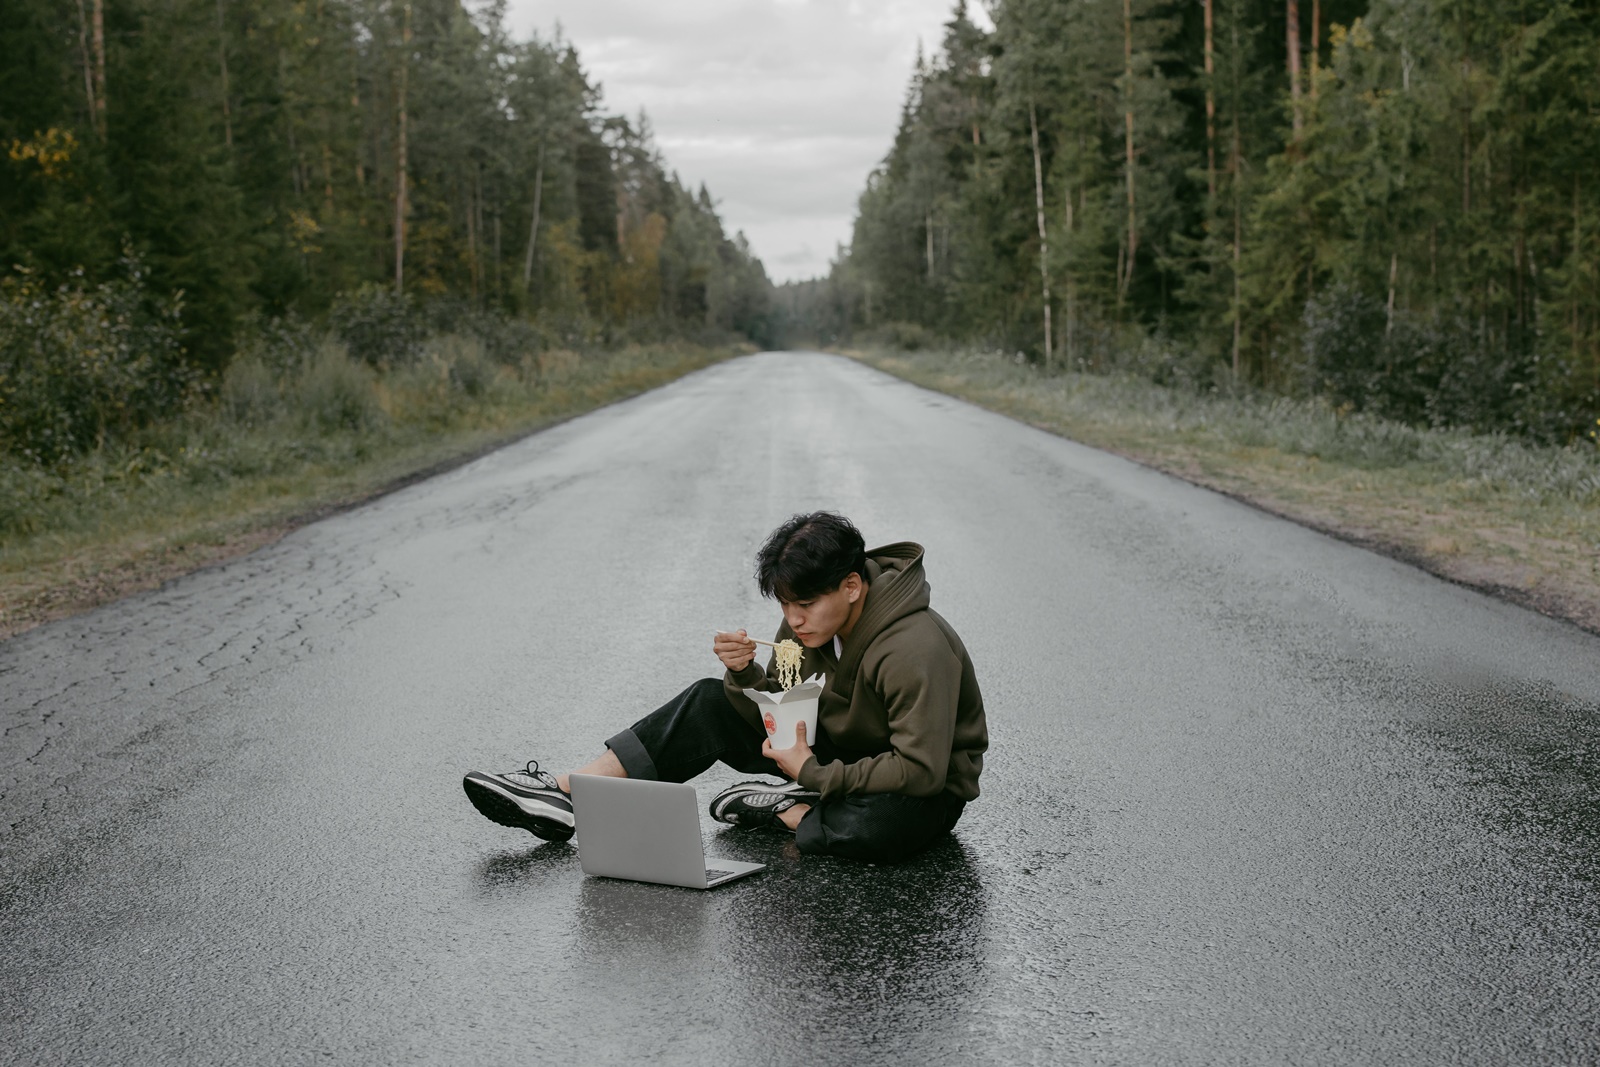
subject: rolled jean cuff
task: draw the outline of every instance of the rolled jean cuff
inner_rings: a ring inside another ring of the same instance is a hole
[[[813,804],[802,818],[795,831],[796,845],[803,854],[828,854],[828,837],[824,829],[820,802]]]
[[[633,730],[625,729],[606,741],[606,747],[612,751],[629,777],[638,780],[659,781],[659,774],[653,759]]]

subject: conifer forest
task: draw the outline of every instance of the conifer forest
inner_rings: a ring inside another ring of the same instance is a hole
[[[654,145],[647,117],[612,115],[569,41],[512,38],[502,0],[14,0],[0,9],[7,58],[0,75],[0,457],[46,465],[88,453],[220,394],[242,351],[279,370],[323,335],[378,371],[416,359],[423,336],[472,336],[491,362],[513,363],[540,349],[606,349],[637,341],[742,337],[763,345],[871,340],[892,346],[959,345],[1007,353],[1047,372],[1123,370],[1187,388],[1323,397],[1334,407],[1417,425],[1501,432],[1559,445],[1592,438],[1600,411],[1600,105],[1600,6],[1578,0],[1524,4],[1431,0],[990,0],[981,15],[960,2],[912,74],[896,136],[860,196],[853,233],[827,277],[774,288],[742,235],[729,235],[706,188],[687,188]]]
[[[865,330],[903,347],[956,339],[1053,368],[1125,368],[1196,387],[1324,396],[1336,407],[1419,424],[1508,432],[1557,443],[1589,439],[1600,413],[1600,54],[1600,6],[1578,0],[1526,3],[1424,0],[992,0],[985,23],[958,4],[937,47],[917,63],[893,146],[862,192],[852,240],[827,278],[784,294],[795,316],[824,338]]]
[[[211,393],[238,352],[262,338],[330,328],[352,354],[377,367],[403,361],[427,333],[474,334],[491,355],[512,361],[538,348],[579,349],[674,338],[768,334],[770,283],[742,237],[725,232],[708,190],[686,188],[655,149],[646,118],[608,114],[573,45],[561,40],[512,40],[502,3],[465,5],[456,0],[11,0],[0,7],[0,168],[0,453],[48,464],[102,446]]]

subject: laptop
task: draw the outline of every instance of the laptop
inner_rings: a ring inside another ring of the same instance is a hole
[[[764,869],[766,864],[705,858],[701,835],[698,798],[692,785],[575,774],[570,779],[581,867],[586,875],[617,878],[699,889],[714,888]]]

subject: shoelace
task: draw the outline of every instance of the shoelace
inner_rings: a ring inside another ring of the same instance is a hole
[[[524,773],[529,777],[539,782],[546,787],[561,792],[557,779],[547,772],[540,770],[538,760],[531,760],[526,763]]]

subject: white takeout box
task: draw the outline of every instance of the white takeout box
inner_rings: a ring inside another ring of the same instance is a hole
[[[802,722],[806,723],[806,743],[815,747],[819,698],[823,688],[821,676],[815,675],[785,692],[768,692],[744,688],[744,694],[757,704],[774,750],[792,748],[796,737],[796,724]]]

